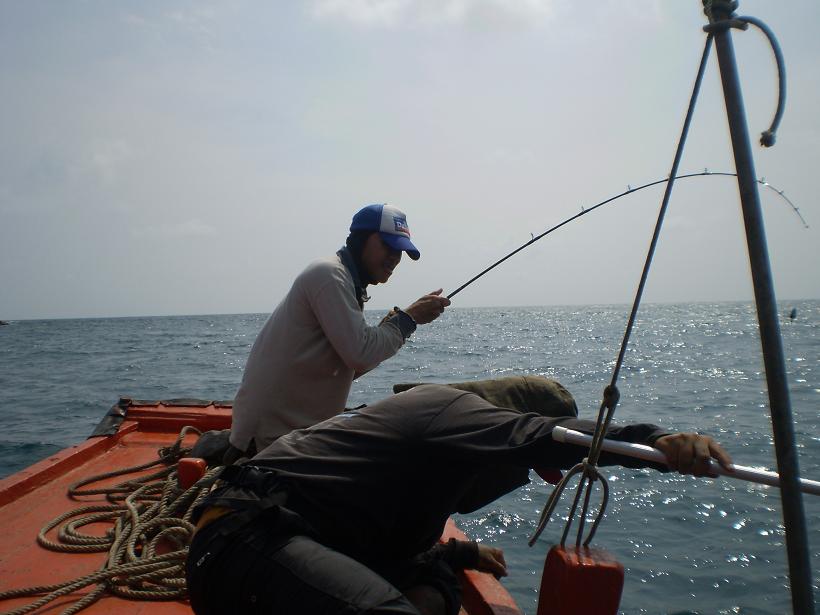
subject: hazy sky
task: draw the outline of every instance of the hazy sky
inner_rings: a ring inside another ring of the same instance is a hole
[[[387,286],[372,288],[370,308],[405,304],[437,286],[451,291],[493,261],[540,232],[602,199],[668,174],[704,42],[701,0],[579,2],[571,0],[318,0],[266,2],[1,1],[0,15],[0,319],[271,311],[307,262],[332,253],[342,244],[353,212],[367,203],[387,202],[405,210],[422,260],[404,260]],[[761,192],[778,299],[820,298],[820,206],[816,180],[820,165],[820,4],[815,0],[741,0],[740,13],[764,19],[778,36],[787,62],[788,102],[776,148],[755,148],[757,174],[786,192],[811,226],[806,230],[787,203],[770,189]],[[625,303],[634,293],[663,191],[656,187],[593,212],[524,251],[456,297],[455,306]],[[749,300],[752,294],[736,186],[730,178],[699,178],[678,182],[644,299],[650,302]],[[734,170],[714,53],[680,171]],[[734,35],[751,132],[755,138],[771,121],[776,99],[776,71],[763,35],[752,29]]]

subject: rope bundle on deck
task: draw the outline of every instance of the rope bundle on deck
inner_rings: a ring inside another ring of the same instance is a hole
[[[0,592],[0,600],[39,595],[43,596],[27,605],[0,615],[21,615],[35,611],[55,600],[92,585],[97,586],[61,613],[67,615],[77,613],[107,594],[138,600],[171,600],[186,597],[185,562],[194,528],[190,520],[194,508],[207,493],[221,468],[214,468],[185,491],[178,486],[177,469],[179,460],[190,453],[190,449],[181,447],[186,433],[199,431],[191,427],[184,427],[173,445],[159,449],[159,460],[91,477],[72,485],[69,489],[69,496],[104,495],[110,503],[85,506],[62,514],[44,526],[37,537],[37,542],[46,549],[71,553],[108,552],[108,557],[100,570],[80,578],[57,584],[38,586]],[[162,465],[157,471],[104,488],[83,489],[86,485],[147,470]],[[100,522],[114,523],[104,535],[83,534],[81,527]],[[46,535],[57,527],[57,540],[51,540]]]

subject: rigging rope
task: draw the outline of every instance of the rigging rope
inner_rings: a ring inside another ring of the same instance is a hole
[[[583,545],[588,546],[593,537],[605,509],[608,497],[608,487],[606,479],[596,470],[603,441],[618,402],[619,395],[617,381],[634,324],[673,187],[697,99],[715,32],[730,28],[746,29],[749,24],[755,25],[766,35],[774,53],[778,71],[778,100],[776,112],[769,129],[761,134],[760,144],[768,148],[774,144],[776,131],[782,118],[785,104],[785,67],[781,51],[774,35],[765,23],[753,17],[736,17],[715,23],[711,18],[712,2],[708,0],[703,3],[711,23],[703,28],[707,35],[704,50],[679,141],[643,270],[618,356],[615,363],[610,384],[605,388],[588,457],[569,472],[556,488],[544,508],[536,530],[528,543],[532,546],[546,525],[570,476],[580,473],[581,477],[561,541],[563,546],[575,515],[581,492],[585,491],[584,502],[580,516],[576,545],[580,546],[583,536],[584,524],[587,517],[592,486],[595,481],[601,481],[603,488],[603,500],[594,523]],[[756,182],[772,189],[788,202],[807,229],[808,225],[797,208],[782,192],[761,179]]]
[[[159,449],[159,460],[94,476],[72,484],[68,491],[70,497],[81,495],[104,495],[111,504],[89,505],[64,513],[45,525],[38,534],[37,542],[46,549],[70,553],[109,552],[101,570],[76,579],[51,585],[44,585],[0,592],[0,600],[47,594],[31,603],[0,615],[23,615],[37,610],[57,599],[92,585],[98,586],[63,611],[61,615],[73,615],[108,594],[136,600],[171,600],[184,598],[186,594],[184,565],[194,528],[190,521],[194,508],[209,491],[222,467],[212,469],[185,491],[177,485],[177,469],[179,460],[191,451],[181,446],[184,437],[190,432],[201,433],[193,427],[184,427],[173,445]],[[89,489],[81,488],[103,480],[146,470],[157,465],[165,467],[147,475],[129,479],[109,487]],[[102,536],[83,534],[78,528],[96,522],[113,522],[113,526]],[[47,532],[59,527],[57,542],[47,538]],[[169,552],[157,553],[169,548]]]
[[[585,521],[587,516],[592,487],[596,481],[600,481],[603,487],[603,500],[595,522],[583,543],[587,547],[594,535],[606,505],[608,497],[608,487],[606,479],[596,469],[604,436],[607,431],[619,399],[617,381],[634,324],[665,215],[671,195],[690,125],[712,43],[713,35],[708,33],[694,86],[666,187],[655,228],[618,357],[615,364],[610,384],[605,388],[597,419],[589,454],[582,463],[575,466],[569,474],[582,473],[575,499],[567,521],[561,543],[563,546],[572,523],[582,490],[586,493],[579,521],[576,545],[580,546],[582,541]],[[535,532],[529,541],[530,545],[534,544],[549,520],[545,506]]]

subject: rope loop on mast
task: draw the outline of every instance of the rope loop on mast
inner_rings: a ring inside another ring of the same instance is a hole
[[[761,133],[760,144],[765,147],[770,147],[774,145],[777,131],[785,109],[786,88],[785,67],[785,63],[782,52],[776,37],[771,29],[762,21],[754,17],[744,16],[740,16],[738,20],[755,26],[763,32],[769,42],[772,49],[777,67],[778,75],[778,101],[775,115],[772,121],[769,129]]]
[[[750,24],[758,28],[766,37],[772,49],[778,72],[778,102],[774,117],[769,128],[761,133],[760,144],[764,147],[770,147],[775,144],[777,131],[785,109],[785,62],[777,39],[773,32],[764,22],[757,18],[748,16],[735,16],[734,12],[738,7],[738,0],[704,0],[704,11],[710,22],[702,28],[709,34],[723,32],[730,28],[746,30]]]

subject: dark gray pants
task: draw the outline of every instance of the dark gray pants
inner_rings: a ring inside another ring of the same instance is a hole
[[[223,615],[239,613],[274,615],[305,614],[327,615],[355,613],[381,615],[415,615],[419,613],[398,587],[424,585],[436,588],[444,597],[448,613],[457,613],[460,605],[460,593],[457,580],[451,568],[442,561],[427,564],[422,568],[408,566],[390,582],[381,575],[348,556],[327,547],[307,535],[293,532],[281,527],[274,515],[266,514],[233,532],[224,532],[226,516],[215,521],[196,533],[187,561],[187,581],[191,604],[196,615]]]

